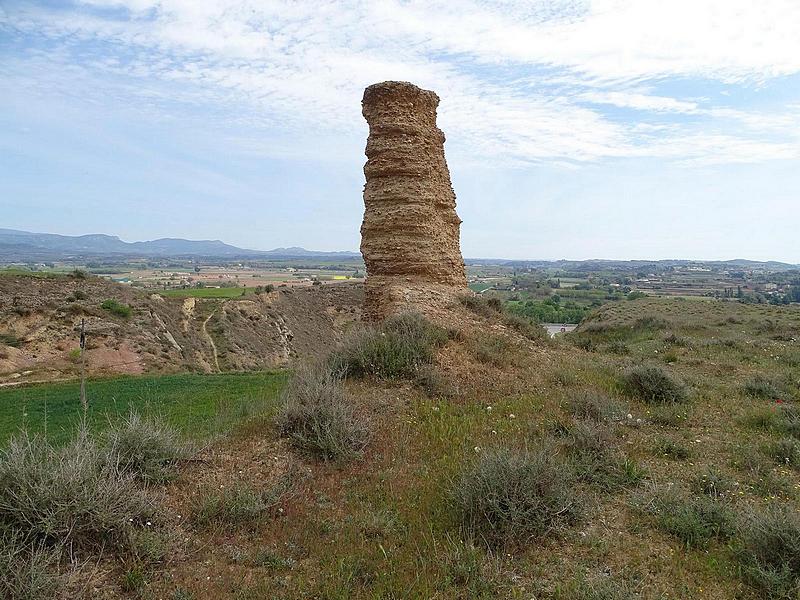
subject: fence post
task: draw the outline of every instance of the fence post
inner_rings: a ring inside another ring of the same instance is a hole
[[[88,409],[85,387],[85,348],[86,344],[85,329],[85,321],[82,317],[81,321],[80,338],[81,373],[80,390],[80,398],[85,422]]]

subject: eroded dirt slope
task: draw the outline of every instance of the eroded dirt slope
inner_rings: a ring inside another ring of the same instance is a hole
[[[300,357],[307,357],[324,351],[337,341],[351,322],[359,319],[363,289],[360,285],[341,284],[300,289],[280,288],[270,293],[254,294],[237,299],[166,298],[96,278],[81,279],[70,277],[42,278],[2,276],[0,280],[0,383],[72,377],[79,371],[79,324],[85,318],[87,337],[87,369],[90,374],[186,371],[246,370],[281,367]],[[110,299],[130,309],[128,317],[102,307],[103,302]]]

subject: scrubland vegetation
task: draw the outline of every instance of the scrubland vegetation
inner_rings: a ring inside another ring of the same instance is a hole
[[[32,434],[7,441],[0,462],[0,567],[3,594],[37,598],[102,588],[107,597],[176,598],[526,598],[583,599],[676,598],[797,598],[800,591],[800,374],[800,311],[796,306],[776,307],[701,301],[638,299],[605,306],[592,314],[574,334],[550,342],[530,321],[517,321],[497,302],[465,299],[466,312],[488,326],[452,331],[415,315],[402,315],[373,328],[357,326],[325,360],[296,370],[280,395],[281,380],[269,379],[273,392],[254,399],[220,440],[188,444],[183,409],[158,422],[121,401],[117,419],[69,438],[47,431],[55,446]],[[153,403],[160,408],[181,404],[177,389],[169,402]],[[23,390],[1,392],[20,404]],[[248,395],[244,389],[225,391],[231,398]],[[184,391],[202,397],[202,387]]]

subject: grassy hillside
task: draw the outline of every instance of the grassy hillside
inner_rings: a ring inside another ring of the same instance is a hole
[[[800,345],[800,307],[748,306],[736,303],[644,299],[605,306],[570,336],[550,342],[523,323],[477,303],[457,320],[465,326],[460,333],[408,322],[354,334],[330,363],[347,376],[343,383],[301,371],[292,384],[275,420],[262,414],[179,468],[175,481],[156,487],[164,511],[147,531],[149,554],[138,544],[122,547],[88,578],[109,597],[172,598],[548,598],[573,600],[651,598],[796,598],[800,587]]]

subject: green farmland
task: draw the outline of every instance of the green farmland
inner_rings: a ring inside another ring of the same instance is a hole
[[[255,291],[255,288],[235,287],[227,288],[192,288],[165,290],[158,293],[166,297],[173,297],[186,298],[190,297],[199,298],[236,298]]]
[[[187,374],[152,376],[128,376],[91,380],[87,382],[88,420],[91,429],[101,431],[133,410],[145,415],[157,415],[193,437],[208,436],[251,414],[271,411],[279,396],[287,376],[282,372],[261,372],[242,374]],[[73,381],[0,389],[0,446],[23,428],[30,433],[44,434],[54,442],[63,442],[70,438],[81,416],[78,381]]]

